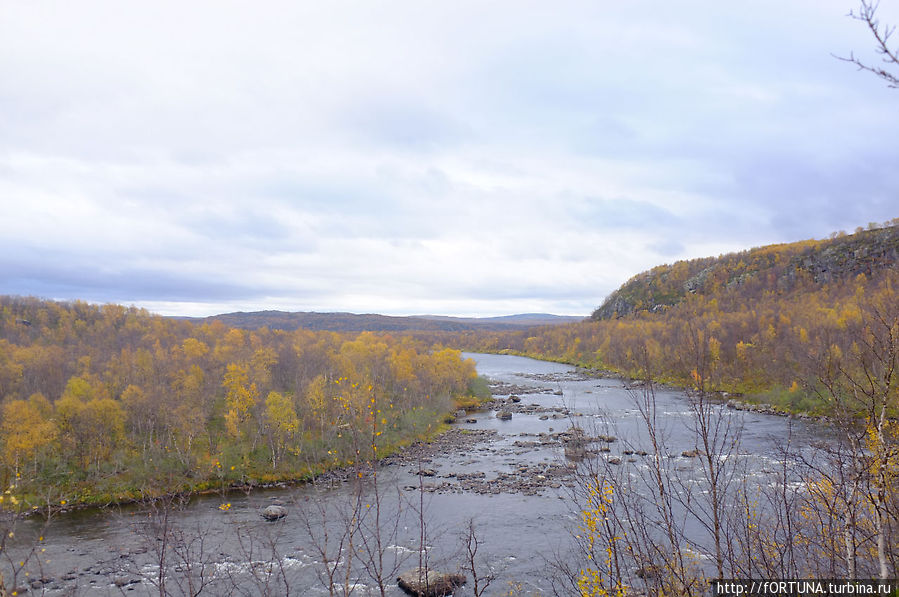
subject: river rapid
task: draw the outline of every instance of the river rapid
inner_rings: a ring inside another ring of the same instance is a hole
[[[29,563],[16,575],[16,588],[28,595],[161,595],[160,583],[168,594],[239,595],[329,595],[326,560],[338,560],[332,580],[340,595],[348,584],[354,595],[375,594],[375,580],[364,569],[365,553],[380,553],[382,575],[389,580],[427,558],[428,567],[452,573],[467,565],[466,534],[472,521],[479,546],[474,561],[479,576],[496,576],[486,595],[505,594],[515,585],[525,594],[552,594],[553,561],[567,554],[579,516],[570,499],[572,463],[565,456],[562,432],[576,425],[593,433],[616,437],[597,458],[619,458],[622,467],[645,467],[639,453],[647,441],[632,391],[618,378],[597,378],[570,366],[505,355],[467,354],[476,361],[479,374],[490,379],[496,402],[494,407],[460,416],[450,432],[432,446],[417,446],[387,459],[377,470],[378,498],[368,491],[355,512],[357,483],[345,481],[224,495],[196,496],[178,507],[153,510],[137,506],[71,512],[55,516],[47,527],[37,517],[20,522],[2,557],[4,575],[21,560]],[[728,409],[721,405],[721,413],[744,423],[739,458],[746,459],[753,474],[771,474],[779,465],[779,452],[788,434],[797,445],[822,436],[815,423],[791,422],[786,418]],[[680,390],[656,389],[656,403],[671,455],[685,471],[698,465],[680,452],[695,449],[687,397]],[[354,518],[372,531],[376,513],[380,518],[380,547],[364,542],[361,534],[352,538],[352,559],[346,521]],[[259,513],[272,503],[283,503],[289,514],[280,520],[267,523]],[[470,571],[469,583],[455,594],[473,595]],[[511,420],[498,419],[497,410],[511,411]],[[387,594],[402,595],[394,581]]]

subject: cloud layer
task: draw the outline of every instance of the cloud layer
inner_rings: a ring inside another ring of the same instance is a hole
[[[264,309],[480,315],[541,311],[585,315],[629,276],[660,263],[826,234],[899,216],[898,92],[836,60],[831,54],[870,55],[866,31],[844,15],[854,6],[835,0],[761,1],[742,5],[660,2],[406,2],[161,2],[139,5],[100,1],[5,3],[0,11],[0,292],[141,305],[169,315]],[[899,21],[883,7],[884,22]]]

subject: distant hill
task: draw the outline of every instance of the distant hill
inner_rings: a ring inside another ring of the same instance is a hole
[[[839,235],[823,240],[811,240],[754,248],[746,251],[658,266],[635,276],[610,295],[591,316],[594,321],[622,317],[641,311],[659,312],[681,303],[690,295],[712,297],[749,299],[767,293],[785,295],[826,285],[850,282],[862,273],[869,277],[899,264],[899,227],[893,225],[859,232],[851,235]]]
[[[518,327],[526,327],[564,324],[585,320],[584,316],[564,316],[542,313],[528,313],[484,318],[462,318],[445,316],[429,315],[416,316],[422,318],[437,321],[464,322],[479,327],[498,325]]]
[[[560,316],[548,314],[523,314],[486,318],[463,318],[431,315],[413,316],[391,316],[372,314],[301,312],[269,311],[227,313],[203,318],[185,318],[196,323],[219,321],[230,327],[246,329],[257,329],[263,327],[285,330],[306,329],[317,331],[357,332],[364,331],[441,331],[456,332],[477,330],[490,331],[511,331],[531,327],[562,324],[585,320],[585,317]]]

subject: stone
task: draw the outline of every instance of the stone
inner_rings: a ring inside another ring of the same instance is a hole
[[[496,416],[498,419],[503,420],[511,420],[513,414],[509,411],[503,410],[504,411],[499,411]]]
[[[287,510],[285,507],[277,505],[270,505],[261,512],[261,516],[268,521],[273,521],[281,519],[287,515]]]
[[[135,584],[142,582],[138,579],[121,576],[113,579],[115,586],[120,588],[129,586]]]
[[[418,597],[444,597],[452,594],[459,587],[465,584],[467,580],[465,576],[460,574],[446,574],[431,570],[426,571],[420,568],[415,568],[400,575],[397,580],[399,587],[408,594]]]

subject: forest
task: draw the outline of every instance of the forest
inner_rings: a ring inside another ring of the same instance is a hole
[[[370,481],[361,470],[410,441],[439,433],[448,412],[486,399],[484,384],[459,349],[524,355],[583,366],[594,374],[627,380],[646,439],[640,447],[621,443],[632,456],[639,447],[645,466],[632,468],[599,454],[569,463],[574,479],[569,489],[575,519],[573,559],[554,564],[568,584],[556,594],[595,596],[631,594],[638,583],[654,594],[705,595],[710,578],[891,578],[899,563],[899,230],[894,222],[830,238],[757,248],[732,254],[659,266],[624,283],[587,321],[521,330],[408,331],[394,334],[234,328],[215,320],[200,323],[156,316],[132,307],[0,297],[0,475],[2,508],[9,513],[58,510],[73,503],[102,504],[307,479],[325,470],[356,466],[359,488],[342,535],[359,541],[381,532],[360,522]],[[743,464],[742,427],[727,412],[754,402],[767,404],[769,411],[815,420],[829,441],[799,446],[786,436],[776,460],[783,468],[758,477]],[[694,446],[685,453],[696,463],[689,474],[677,467],[677,449],[667,442],[655,393],[661,384],[684,389]],[[568,449],[597,432],[572,421]],[[334,594],[349,594],[333,577],[324,585]],[[378,567],[377,582],[383,593],[387,576]],[[478,542],[472,526],[468,548]],[[372,559],[386,550],[379,542]]]
[[[82,302],[62,303],[19,297],[1,297],[0,302],[0,421],[2,508],[14,511],[51,508],[78,503],[105,504],[180,492],[303,479],[322,470],[352,464],[362,448],[384,454],[411,440],[436,432],[446,414],[460,404],[477,402],[474,364],[452,349],[434,349],[411,338],[369,333],[348,335],[329,332],[230,329],[220,322],[198,325],[116,305],[93,305]]]

